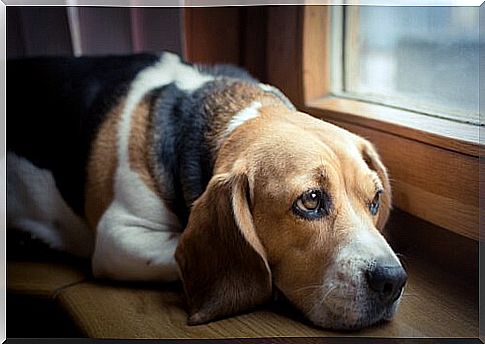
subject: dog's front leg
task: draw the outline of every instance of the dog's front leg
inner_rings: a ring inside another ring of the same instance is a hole
[[[95,247],[92,262],[93,273],[95,277],[131,281],[172,281],[179,279],[174,254],[180,234],[166,226],[154,223],[131,214],[120,204],[114,201],[103,215],[97,227]]]

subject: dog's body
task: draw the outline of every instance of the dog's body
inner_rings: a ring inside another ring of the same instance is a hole
[[[389,213],[390,193],[386,172],[372,147],[364,140],[341,129],[299,113],[280,91],[257,81],[240,69],[227,66],[204,67],[185,64],[175,55],[166,53],[159,55],[139,55],[124,57],[65,59],[37,59],[9,63],[7,70],[8,131],[7,136],[7,225],[33,234],[56,248],[92,258],[94,276],[121,280],[170,281],[182,278],[189,303],[192,323],[201,323],[246,309],[269,300],[274,284],[316,324],[337,328],[360,327],[394,315],[405,278],[397,258],[374,226],[382,228]],[[384,293],[384,286],[376,286],[376,268],[382,258],[393,270],[392,293]],[[369,207],[377,199],[376,213]],[[381,192],[383,205],[377,214]]]

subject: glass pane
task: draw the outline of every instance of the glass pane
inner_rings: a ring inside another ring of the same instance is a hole
[[[385,7],[363,6],[346,8],[346,30],[344,54],[344,92],[356,97],[467,122],[478,123],[479,79],[479,30],[478,23],[479,11],[478,7]]]

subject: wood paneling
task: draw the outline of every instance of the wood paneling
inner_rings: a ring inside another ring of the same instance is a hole
[[[330,10],[328,6],[307,6],[302,10],[304,11],[303,24],[303,48],[302,52],[303,58],[302,64],[303,74],[303,95],[306,102],[322,97],[330,92],[330,20]]]
[[[230,63],[240,65],[240,11],[238,7],[209,7],[207,8],[187,8],[184,10],[185,44],[185,49],[186,59],[191,62],[208,63]]]
[[[267,40],[268,6],[246,6],[244,7],[220,7],[198,8],[187,8],[183,10],[184,15],[185,39],[185,56],[188,61],[211,64],[220,63],[228,63],[240,66],[249,71],[251,75],[264,82],[267,80],[267,68],[266,64],[267,54]]]
[[[262,81],[267,81],[266,60],[267,32],[268,6],[256,6],[254,7],[244,7],[240,8],[241,22],[241,65],[249,71],[255,77]]]
[[[267,69],[268,82],[276,86],[282,90],[295,105],[300,106],[304,104],[303,92],[302,63],[302,43],[300,31],[302,23],[303,13],[303,7],[291,6],[276,6],[269,8],[268,19]]]

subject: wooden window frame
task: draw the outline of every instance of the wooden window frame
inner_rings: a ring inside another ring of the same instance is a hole
[[[390,173],[395,207],[443,228],[474,240],[479,240],[480,199],[479,195],[480,155],[479,133],[480,127],[429,116],[391,107],[338,97],[331,95],[330,50],[330,6],[280,6],[269,8],[267,34],[267,81],[282,89],[300,110],[359,134],[374,143]]]

